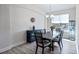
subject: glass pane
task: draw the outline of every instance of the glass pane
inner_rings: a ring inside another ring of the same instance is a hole
[[[69,14],[64,14],[62,15],[58,15],[53,17],[51,22],[54,23],[69,23]]]
[[[62,23],[69,23],[69,14],[63,14],[65,15],[60,15],[61,24]]]
[[[60,23],[60,21],[59,16],[56,16],[52,18],[52,23]]]

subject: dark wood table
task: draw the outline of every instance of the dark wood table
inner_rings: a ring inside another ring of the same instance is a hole
[[[50,30],[50,32],[45,32],[47,33],[43,34],[43,38],[47,39],[51,41],[51,46],[53,51],[54,50],[54,46],[52,42],[52,40],[56,38],[56,37],[60,35],[60,32],[56,31],[53,31],[53,34]]]

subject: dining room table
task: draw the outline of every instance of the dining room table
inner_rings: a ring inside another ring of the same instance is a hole
[[[52,52],[53,50],[54,52],[54,45],[52,41],[60,35],[60,32],[58,31],[53,30],[55,31],[51,32],[53,31],[49,31],[47,32],[42,34],[43,38],[44,38],[51,41]]]

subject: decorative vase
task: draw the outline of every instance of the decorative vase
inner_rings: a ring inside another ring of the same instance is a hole
[[[53,37],[53,29],[51,29],[52,35]]]
[[[35,30],[35,26],[33,26],[33,30]]]
[[[50,28],[53,36],[53,31],[55,28],[55,26],[51,26]]]

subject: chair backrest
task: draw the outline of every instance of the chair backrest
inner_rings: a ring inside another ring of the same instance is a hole
[[[33,31],[37,32],[39,32],[42,31],[40,32],[44,34],[45,32],[46,34],[46,29],[40,29],[36,30]]]
[[[46,33],[46,29],[42,29],[41,31],[43,34]]]
[[[42,35],[41,31],[37,31],[33,32],[35,33],[36,44],[41,43],[43,43],[42,36]]]

